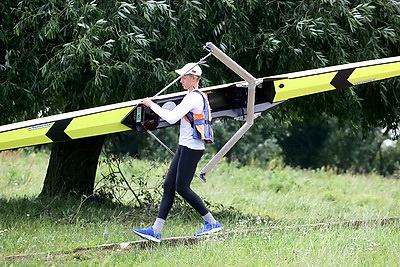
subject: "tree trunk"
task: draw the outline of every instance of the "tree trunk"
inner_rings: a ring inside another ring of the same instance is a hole
[[[105,136],[95,136],[95,137],[73,140],[67,142],[55,143],[52,148],[50,159],[44,183],[40,197],[49,197],[61,195],[92,195],[94,188],[94,184],[98,161],[104,141]]]

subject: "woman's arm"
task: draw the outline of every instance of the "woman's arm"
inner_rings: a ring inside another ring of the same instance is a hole
[[[148,106],[157,114],[163,119],[169,123],[174,124],[178,121],[196,106],[196,101],[198,101],[197,95],[201,97],[201,95],[188,93],[183,99],[181,103],[174,108],[173,110],[169,110],[161,108],[160,106],[149,99],[145,99],[141,102],[145,105]]]

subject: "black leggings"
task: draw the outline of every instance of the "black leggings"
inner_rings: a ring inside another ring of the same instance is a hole
[[[174,156],[164,183],[164,191],[158,214],[158,217],[165,220],[173,204],[175,196],[175,191],[182,197],[202,216],[206,215],[208,211],[203,202],[200,198],[190,187],[198,163],[205,150],[193,150],[183,146],[179,146]]]

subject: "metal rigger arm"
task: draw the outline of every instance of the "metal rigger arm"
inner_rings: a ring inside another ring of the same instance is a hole
[[[239,76],[245,80],[248,84],[247,111],[247,116],[244,124],[228,141],[210,161],[206,165],[200,172],[199,175],[204,182],[205,180],[205,176],[226,154],[239,140],[249,129],[253,124],[255,116],[254,112],[255,102],[255,96],[256,86],[263,81],[257,79],[244,69],[212,43],[208,42],[204,47],[204,49],[211,53],[218,59]]]

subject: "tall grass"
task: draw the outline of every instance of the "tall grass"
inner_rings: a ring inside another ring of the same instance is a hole
[[[276,168],[272,170],[268,170],[246,167],[238,169],[231,164],[221,163],[209,178],[210,186],[196,185],[196,189],[209,199],[217,200],[225,205],[233,206],[242,212],[283,221],[291,224],[293,220],[299,223],[309,223],[330,220],[365,219],[377,217],[396,216],[399,212],[399,181],[394,179],[386,179],[376,175],[361,176],[345,175],[338,175],[329,171],[296,170],[289,168]]]
[[[195,178],[192,188],[203,197],[214,214],[223,225],[226,232],[236,231],[235,235],[220,235],[203,239],[192,245],[150,245],[142,249],[133,246],[122,252],[94,250],[65,254],[61,252],[94,245],[139,240],[131,232],[132,227],[148,227],[156,216],[158,202],[140,209],[132,194],[124,193],[118,195],[122,201],[116,203],[102,199],[56,199],[39,200],[35,198],[41,189],[48,160],[47,153],[20,150],[16,152],[0,152],[0,261],[5,266],[40,266],[44,264],[70,266],[130,266],[134,265],[149,266],[188,266],[194,264],[200,266],[268,266],[272,265],[287,266],[398,266],[400,262],[400,238],[398,225],[365,225],[361,227],[342,226],[327,228],[289,228],[281,231],[270,226],[291,226],[309,223],[369,219],[398,216],[400,209],[399,201],[400,193],[399,181],[374,175],[365,176],[345,174],[339,175],[328,170],[295,170],[290,168],[278,167],[264,169],[247,167],[238,168],[234,163],[221,162],[208,176],[208,181],[205,185]],[[132,159],[126,159],[120,167],[136,193],[141,191],[140,186],[153,188],[160,184],[168,165]],[[171,213],[164,228],[163,237],[190,235],[201,227],[201,219],[190,207],[177,205]],[[98,176],[99,187],[104,185],[104,177],[110,172],[107,164],[100,164]],[[11,255],[37,252],[53,252],[46,256],[32,256],[21,258],[6,258]],[[142,183],[132,183],[140,177]]]
[[[46,171],[49,158],[47,153],[30,151],[25,153],[25,150],[19,150],[17,151],[8,151],[0,152],[0,197],[5,198],[16,196],[20,197],[23,196],[31,196],[39,194],[40,192]]]

